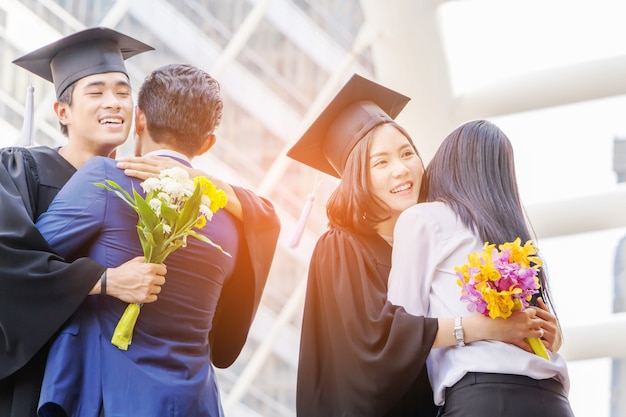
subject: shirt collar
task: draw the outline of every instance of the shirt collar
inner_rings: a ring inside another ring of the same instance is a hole
[[[173,150],[165,149],[161,149],[153,151],[152,151],[142,155],[143,157],[156,156],[166,156],[173,157],[178,159],[183,160],[189,163],[191,162],[189,158],[185,155],[179,152]]]

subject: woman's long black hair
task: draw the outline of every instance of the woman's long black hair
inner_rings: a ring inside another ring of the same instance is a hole
[[[495,125],[485,120],[478,120],[463,124],[446,137],[426,169],[421,196],[429,201],[440,201],[451,207],[465,226],[477,233],[483,241],[498,245],[507,242],[511,242],[520,237],[522,245],[532,238],[521,203],[515,172],[513,147],[507,136]],[[544,266],[539,271],[540,294],[554,312]]]

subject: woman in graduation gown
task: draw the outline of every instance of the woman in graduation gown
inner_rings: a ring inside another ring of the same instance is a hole
[[[410,99],[355,74],[319,116],[303,136],[288,152],[288,156],[342,180],[326,205],[330,229],[320,237],[315,247],[310,264],[302,328],[297,383],[297,413],[298,417],[341,416],[375,417],[390,416],[435,416],[437,412],[425,367],[425,361],[432,346],[455,345],[453,319],[416,317],[387,301],[387,282],[391,266],[392,234],[396,220],[403,210],[417,203],[424,167],[416,149],[408,134],[393,120]],[[508,323],[479,316],[464,322],[465,342],[496,337],[529,350],[522,337],[536,337],[545,321],[548,328],[554,319],[533,309],[518,316]]]

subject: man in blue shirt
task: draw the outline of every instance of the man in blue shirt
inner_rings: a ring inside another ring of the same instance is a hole
[[[222,416],[216,377],[211,362],[218,366],[229,366],[241,350],[259,302],[276,246],[279,226],[271,204],[242,189],[234,187],[242,212],[242,221],[222,209],[199,231],[228,252],[230,258],[204,242],[190,238],[186,246],[175,251],[167,259],[167,284],[159,294],[159,301],[142,307],[128,351],[120,350],[110,343],[111,335],[127,304],[111,297],[90,297],[61,332],[51,349],[40,401],[40,415],[56,415],[60,407],[69,416],[96,417],[102,412],[106,415]],[[69,259],[85,255],[109,265],[116,265],[142,253],[136,229],[137,215],[119,196],[93,184],[107,179],[115,181],[128,191],[142,190],[138,180],[129,178],[109,158],[93,158],[73,176],[36,224],[53,248]],[[208,150],[215,141],[214,130],[221,120],[222,106],[218,82],[203,71],[188,65],[169,65],[155,70],[145,81],[139,93],[135,118],[136,154],[165,156],[178,161],[192,172],[190,159]]]

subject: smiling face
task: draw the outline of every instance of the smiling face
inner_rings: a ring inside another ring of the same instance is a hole
[[[423,163],[406,136],[390,124],[384,124],[376,130],[372,139],[369,155],[369,164],[371,188],[374,195],[386,203],[391,211],[391,223],[392,227],[402,211],[417,203],[424,170]]]
[[[90,75],[77,81],[74,88],[71,105],[64,103],[56,103],[55,109],[60,122],[67,126],[69,141],[94,155],[107,155],[127,139],[131,127],[133,108],[133,103],[129,81],[125,74],[116,72]]]

